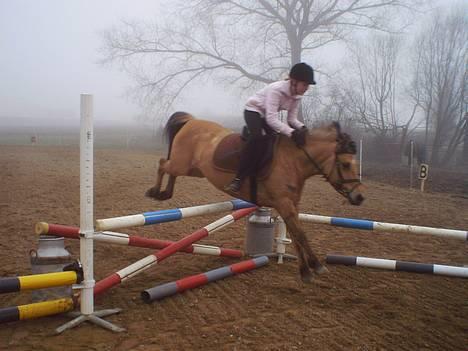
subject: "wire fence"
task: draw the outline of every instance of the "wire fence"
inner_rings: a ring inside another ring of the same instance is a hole
[[[377,145],[373,142],[367,142],[362,138],[359,143],[358,156],[360,163],[362,181],[371,180],[411,189],[421,189],[421,183],[420,176],[423,170],[427,173],[427,178],[424,182],[424,187],[425,191],[430,191],[445,192],[459,194],[463,196],[468,195],[468,166],[464,161],[461,148],[451,157],[450,162],[446,162],[443,167],[431,165],[430,160],[433,151],[431,147],[423,151],[417,148],[415,144],[409,142],[403,151],[399,143],[380,143]],[[423,163],[425,169],[420,169]],[[445,152],[442,148],[441,155]]]
[[[124,129],[100,128],[94,128],[94,137],[95,147],[100,148],[107,148],[144,149],[157,150],[165,148],[165,143],[160,133],[155,135],[151,129],[132,128]],[[33,146],[37,145],[50,146],[79,146],[79,131],[60,130],[58,131],[35,131],[31,132],[19,131],[0,131],[0,145],[29,145]]]

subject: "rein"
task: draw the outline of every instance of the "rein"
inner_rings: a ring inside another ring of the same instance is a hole
[[[339,193],[348,198],[355,188],[361,184],[360,180],[356,178],[357,179],[344,179],[344,178],[340,167],[341,163],[338,159],[336,151],[335,153],[335,162],[334,167],[337,168],[337,172],[340,180],[336,183],[332,182],[329,175],[325,173],[318,163],[313,159],[305,149],[301,147],[300,149],[304,152],[308,159],[313,165],[335,189]],[[349,190],[343,188],[343,184],[347,184],[350,183],[357,183]]]

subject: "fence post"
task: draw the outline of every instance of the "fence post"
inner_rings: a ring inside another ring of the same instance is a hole
[[[410,142],[410,155],[409,153],[410,161],[410,189],[414,188],[413,187],[413,172],[414,154],[414,143],[412,139]]]
[[[363,154],[362,150],[363,144],[363,140],[361,137],[360,141],[359,152],[359,180],[362,181],[362,165],[363,161],[362,158]]]

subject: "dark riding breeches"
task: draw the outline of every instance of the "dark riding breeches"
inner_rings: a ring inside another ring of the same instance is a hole
[[[266,123],[265,119],[261,117],[259,113],[251,111],[244,110],[244,118],[250,133],[241,155],[239,169],[236,177],[242,180],[251,175],[255,175],[261,166],[268,150],[269,142],[274,136],[274,132]]]

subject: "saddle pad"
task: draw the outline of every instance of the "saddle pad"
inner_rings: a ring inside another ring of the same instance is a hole
[[[226,172],[232,173],[236,173],[239,166],[240,158],[240,151],[242,150],[244,143],[239,133],[233,133],[224,137],[220,142],[216,148],[213,157],[213,163],[215,167],[219,170]]]

